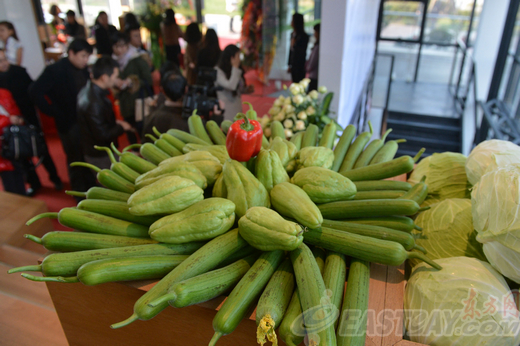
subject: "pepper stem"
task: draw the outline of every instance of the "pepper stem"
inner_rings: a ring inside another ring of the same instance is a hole
[[[249,132],[254,130],[254,127],[250,122],[246,115],[242,113],[238,113],[236,117],[237,121],[243,119],[244,121],[240,126],[241,129]]]

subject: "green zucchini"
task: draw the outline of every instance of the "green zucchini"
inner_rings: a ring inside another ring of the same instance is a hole
[[[400,215],[414,215],[420,210],[420,206],[415,201],[400,199],[373,199],[369,200],[356,200],[332,202],[318,205],[318,207],[324,219],[338,220],[352,218]]]
[[[327,251],[327,255],[323,273],[323,278],[326,289],[331,290],[330,302],[340,311],[344,293],[347,270],[345,255],[331,251]],[[334,324],[335,328],[337,327],[339,320],[338,318]]]
[[[412,200],[421,205],[427,197],[428,193],[428,187],[426,183],[425,184],[426,177],[424,176],[419,183],[415,184],[407,193],[402,196],[398,198]]]
[[[164,302],[168,302],[172,307],[179,308],[201,303],[217,297],[227,292],[237,284],[258,258],[258,254],[254,254],[238,260],[226,266],[188,279],[174,284],[169,288],[168,293],[149,303],[149,306],[154,307]]]
[[[95,233],[115,235],[142,238],[149,238],[148,231],[148,227],[143,225],[130,222],[88,211],[75,208],[63,208],[57,213],[44,213],[36,216],[29,220],[26,224],[29,225],[38,220],[46,217],[53,218],[57,218],[60,224],[70,228],[82,231]]]
[[[154,133],[161,139],[163,139],[179,151],[183,151],[182,150],[185,145],[185,143],[177,138],[167,133],[160,133],[154,125],[153,129]]]
[[[360,224],[341,221],[324,220],[322,226],[325,227],[347,232],[357,234],[374,238],[392,241],[399,243],[407,250],[411,250],[415,249],[425,253],[427,252],[423,247],[416,245],[414,238],[411,234],[384,227]]]
[[[48,232],[40,238],[29,234],[25,234],[24,237],[36,243],[43,245],[47,250],[52,251],[67,252],[88,250],[112,248],[137,245],[152,244],[159,243],[156,241],[151,239],[101,234],[81,232],[61,231],[51,231],[53,232]]]
[[[385,133],[381,139],[376,139],[369,143],[360,155],[356,161],[353,168],[355,169],[367,166],[379,150],[383,146],[387,136],[393,130],[389,128]]]
[[[184,131],[176,129],[171,129],[167,131],[168,134],[180,140],[185,143],[193,143],[205,145],[212,144],[203,140]]]
[[[206,130],[202,121],[202,118],[198,115],[196,114],[196,110],[194,110],[192,115],[188,118],[188,123],[190,134],[197,137],[206,142],[208,143],[206,144],[212,145],[213,143]]]
[[[112,163],[110,169],[114,172],[128,181],[133,184],[137,178],[140,174],[123,163],[121,162],[117,162],[111,149],[107,147],[95,146],[93,147],[98,150],[104,151],[108,154],[109,158]]]
[[[392,241],[377,239],[361,235],[336,230],[324,227],[320,229],[310,230],[304,234],[304,239],[307,243],[363,260],[371,262],[394,266],[399,266],[407,259],[412,258],[416,258],[427,263],[437,270],[442,268],[422,253],[418,252],[407,252],[401,244]]]
[[[224,133],[215,121],[211,120],[206,122],[206,129],[213,143],[217,145],[226,145],[226,136]]]
[[[126,202],[91,199],[86,199],[77,204],[77,209],[84,210],[112,217],[121,220],[122,220],[150,227],[149,226],[162,217],[156,216],[142,216],[134,215],[129,212],[129,207]]]
[[[140,150],[140,154],[147,160],[151,162],[156,165],[157,165],[161,162],[169,158],[171,158],[172,157],[151,143],[145,143],[141,145]]]
[[[137,256],[160,255],[184,255],[193,253],[204,244],[200,242],[182,244],[151,244],[104,249],[89,250],[63,253],[56,253],[46,256],[40,265],[29,266],[14,268],[7,272],[12,273],[27,271],[37,271],[41,272],[48,277],[55,276],[66,277],[75,276],[79,268],[84,264],[93,261],[110,258],[120,258]]]
[[[376,154],[372,159],[369,164],[370,165],[386,162],[393,160],[397,152],[398,148],[398,144],[406,142],[406,140],[404,139],[400,139],[398,140],[392,140],[387,142]]]
[[[365,180],[367,181],[355,181],[354,183],[358,192],[361,191],[387,190],[398,190],[409,191],[413,186],[407,182],[402,181],[390,180],[377,180],[371,181]]]
[[[95,199],[112,200],[126,202],[131,195],[131,194],[100,187],[93,187],[85,192],[71,191],[65,191],[65,193],[71,196],[87,198],[88,199]]]
[[[326,304],[323,296],[326,291],[326,287],[321,273],[314,257],[308,246],[303,243],[297,249],[290,252],[290,256],[293,266],[301,304],[303,321],[307,327],[305,330],[309,344],[335,346],[336,344],[336,336],[334,330],[334,319],[324,326],[326,320],[336,316],[331,316],[331,307]],[[312,327],[318,324],[324,327],[313,331]]]
[[[264,288],[275,271],[282,261],[285,255],[284,251],[278,250],[268,252],[264,252],[232,291],[213,319],[213,327],[215,333],[208,346],[215,346],[220,337],[234,331],[238,325],[245,316],[248,310],[255,301],[261,294]]]
[[[328,148],[329,149],[333,149],[334,142],[336,135],[336,126],[334,122],[332,122],[324,126],[324,128],[319,142],[319,146]]]
[[[215,268],[228,257],[240,249],[248,246],[247,242],[238,234],[238,229],[234,229],[210,241],[200,248],[162,279],[153,287],[134,303],[134,313],[127,319],[123,321],[112,325],[111,328],[116,329],[127,325],[139,319],[144,320],[148,320],[154,317],[169,305],[165,302],[151,308],[148,304],[152,301],[166,294],[171,286],[176,283],[207,272]]]
[[[331,169],[336,172],[338,172],[341,166],[350,146],[353,139],[356,133],[356,127],[352,125],[348,125],[343,132],[338,143],[334,149],[334,158],[333,165]]]
[[[369,262],[353,258],[350,264],[347,287],[341,310],[340,321],[339,327],[337,331],[337,346],[364,346],[366,337],[367,325],[370,272],[370,264]]]
[[[285,135],[285,131],[284,127],[280,121],[272,121],[270,126],[271,130],[271,137],[270,135],[271,140],[272,140],[277,137],[284,139],[286,138]]]
[[[371,123],[369,120],[368,124],[370,129],[368,132],[364,132],[359,135],[350,146],[341,165],[338,172],[348,171],[352,170],[358,158],[361,154],[369,141],[373,133],[373,128]]]
[[[415,226],[413,221],[411,218],[404,216],[387,216],[385,217],[357,218],[353,219],[345,219],[344,221],[355,223],[377,226],[385,227],[393,229],[404,232],[411,233]]]
[[[290,142],[294,144],[296,146],[296,150],[300,150],[302,147],[302,142],[305,132],[299,132],[295,134],[294,134],[290,140]]]
[[[114,152],[120,156],[119,160],[126,165],[132,169],[140,174],[143,174],[157,167],[156,165],[132,153],[128,152],[122,152],[118,151],[114,144],[115,143],[111,143],[111,147]]]
[[[394,199],[402,197],[405,193],[405,191],[401,190],[376,190],[374,191],[358,191],[354,197],[353,200],[359,200],[380,199]]]
[[[302,139],[301,148],[316,146],[319,130],[318,126],[314,124],[309,124],[304,134]]]

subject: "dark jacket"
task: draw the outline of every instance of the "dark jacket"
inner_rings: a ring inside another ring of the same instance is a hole
[[[114,25],[108,25],[108,30],[98,24],[93,27],[94,35],[96,40],[96,44],[97,54],[104,55],[112,55],[112,44],[111,40],[113,35],[118,32]]]
[[[86,39],[86,34],[85,27],[77,22],[76,20],[73,24],[67,23],[66,22],[65,27],[65,33],[70,36],[74,38],[81,38]]]
[[[29,89],[29,94],[35,105],[45,114],[54,118],[58,132],[65,133],[77,122],[76,115],[76,107],[78,91],[82,88],[78,88],[74,79],[73,72],[74,67],[66,57],[51,65],[47,66],[43,72]],[[89,73],[87,67],[79,72],[83,74],[89,80]]]
[[[137,76],[140,84],[140,89],[134,93],[130,93],[129,89],[121,91],[119,95],[120,107],[121,114],[124,119],[132,124],[135,122],[135,103],[136,99],[153,95],[152,85],[153,83],[149,65],[148,65],[144,59],[138,56],[131,59],[127,64],[124,69],[120,71],[119,78],[124,80],[130,76]]]
[[[6,89],[10,91],[14,100],[21,112],[25,122],[35,126],[40,127],[39,121],[34,104],[30,98],[28,91],[30,86],[33,82],[31,78],[28,74],[25,68],[15,65],[10,65],[9,69],[6,72],[0,73],[0,88]]]
[[[295,41],[294,44],[290,50],[288,64],[291,70],[292,81],[297,83],[301,81],[305,77],[305,73],[306,53],[309,40],[309,35],[305,33],[297,34],[293,32],[290,38],[294,37]]]
[[[78,95],[77,107],[78,123],[80,125],[81,133],[82,147],[85,155],[90,156],[105,156],[106,152],[94,149],[94,145],[103,146],[110,146],[110,143],[116,141],[118,136],[122,135],[124,132],[122,125],[117,124],[111,103],[107,96],[109,92],[89,81],[86,86],[82,89]]]
[[[162,133],[166,132],[170,129],[178,129],[184,131],[189,132],[189,127],[186,119],[182,118],[182,107],[170,106],[163,104],[155,111],[145,118],[145,122],[143,130],[143,137],[144,139],[146,134],[150,134],[154,135],[153,127],[155,127]]]

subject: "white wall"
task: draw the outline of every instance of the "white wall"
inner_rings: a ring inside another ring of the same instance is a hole
[[[495,66],[497,56],[503,32],[506,17],[510,0],[488,0],[484,2],[481,14],[479,20],[476,39],[474,45],[473,56],[475,61],[476,71],[477,100],[486,102]],[[472,89],[467,104],[468,106],[463,115],[463,122],[464,126],[462,134],[462,153],[468,155],[472,148],[476,127],[474,109],[471,105],[474,103]]]
[[[30,76],[34,79],[38,77],[45,67],[43,53],[36,25],[36,21],[32,5],[31,0],[0,0],[0,20],[6,20],[12,22],[15,27],[18,36],[24,48],[22,64],[27,70]]]
[[[328,0],[322,2],[322,17],[320,50],[319,83],[335,93],[331,108],[336,114],[339,122],[343,127],[350,123],[353,113],[369,72],[374,57],[376,38],[378,13],[380,0]]]

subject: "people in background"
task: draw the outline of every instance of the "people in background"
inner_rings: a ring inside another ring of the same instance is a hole
[[[218,37],[214,29],[208,29],[205,35],[200,49],[197,55],[197,61],[196,66],[197,68],[204,67],[214,68],[217,64],[220,58],[222,52],[220,48],[219,41]]]
[[[35,126],[37,129],[41,129],[40,121],[33,103],[29,96],[28,92],[29,88],[33,81],[27,72],[25,68],[16,65],[12,65],[8,62],[4,51],[0,49],[0,88],[8,90],[11,94],[16,104],[25,123]],[[58,174],[53,160],[48,150],[46,149],[47,154],[42,159],[42,163],[48,173],[49,178],[57,190],[61,190],[63,187],[62,182]],[[22,163],[27,176],[27,180],[33,193],[41,188],[41,183],[31,159],[26,161]]]
[[[16,31],[12,23],[7,21],[2,21],[0,24],[0,40],[2,44],[1,48],[5,49],[5,54],[10,64],[17,65],[21,65],[23,56],[23,47],[19,41]]]
[[[53,17],[53,21],[52,19],[51,24],[53,27],[57,27],[59,25],[63,25],[64,23],[63,19],[59,16],[61,14],[61,10],[58,6],[57,4],[52,4],[49,10],[49,15],[50,13]]]
[[[143,130],[143,136],[146,134],[154,134],[153,127],[155,127],[161,132],[165,132],[172,128],[173,128],[189,132],[187,120],[182,117],[183,97],[186,91],[187,82],[178,69],[174,67],[168,69],[164,69],[161,78],[161,91],[165,98],[164,103],[156,110],[146,118]]]
[[[82,146],[86,162],[90,163],[102,169],[110,169],[111,165],[111,161],[104,151],[95,150],[94,146],[109,146],[113,142],[117,142],[117,138],[125,132],[131,130],[131,125],[124,121],[116,120],[111,101],[108,99],[109,89],[115,86],[119,76],[118,63],[108,56],[102,56],[95,63],[91,69],[92,80],[87,82],[85,87],[78,93],[77,109],[78,123],[81,129]]]
[[[306,52],[309,39],[309,35],[304,31],[304,20],[303,15],[294,12],[292,19],[291,25],[293,29],[291,36],[290,51],[288,65],[288,72],[291,74],[292,82],[297,83],[305,78],[305,72]]]
[[[121,82],[116,85],[121,90],[118,96],[120,105],[121,114],[126,121],[139,130],[140,124],[136,124],[135,117],[135,101],[139,98],[144,98],[153,95],[152,84],[152,79],[149,65],[141,56],[136,47],[129,44],[130,41],[128,35],[119,32],[114,36],[112,49],[114,53],[112,57],[118,62],[119,66]],[[133,131],[127,131],[127,135],[131,143],[137,143],[137,137]]]
[[[125,25],[125,33],[129,36],[130,44],[131,46],[135,47],[141,56],[149,65],[151,70],[153,71],[153,65],[152,56],[151,52],[147,51],[144,47],[141,36],[140,26],[131,26],[129,27]]]
[[[109,24],[108,19],[106,12],[100,11],[96,20],[97,24],[93,28],[96,41],[97,54],[104,55],[112,55],[112,45],[111,38],[118,32],[115,26]]]
[[[238,1],[236,0],[226,0],[226,10],[229,14],[230,18],[229,27],[229,31],[233,33],[235,33],[234,28],[233,30],[233,25],[235,13],[238,9]]]
[[[95,177],[89,169],[82,167],[70,167],[70,163],[77,161],[84,161],[84,156],[81,146],[81,137],[80,128],[77,122],[76,102],[78,93],[86,84],[89,79],[89,73],[87,67],[88,60],[93,48],[85,39],[76,39],[69,44],[68,51],[68,56],[48,66],[33,84],[29,90],[29,94],[36,106],[45,114],[54,118],[58,134],[67,158],[69,176],[72,190],[85,191],[96,184]]]
[[[0,156],[0,176],[2,180],[3,187],[5,191],[22,195],[26,195],[26,192],[24,180],[23,167],[19,161],[5,159]],[[20,112],[9,91],[5,89],[0,88],[0,135],[3,135],[4,129],[11,125],[23,125],[23,120],[20,115]]]
[[[197,56],[199,49],[202,36],[198,23],[190,23],[186,29],[185,37],[187,44],[184,56],[184,65],[186,73],[186,77],[188,85],[196,84],[197,78],[196,70]]]
[[[85,27],[77,22],[75,15],[75,11],[70,10],[66,12],[67,18],[65,25],[65,33],[69,36],[73,38],[86,38],[86,34]]]
[[[234,45],[228,45],[223,51],[217,67],[217,75],[216,86],[221,88],[224,90],[217,90],[217,98],[225,103],[224,120],[233,120],[237,113],[242,112],[242,101],[241,97],[242,93],[251,93],[253,89],[252,85],[247,87],[243,75],[243,71],[240,67],[241,63],[240,56],[240,51],[238,47]]]
[[[306,71],[310,80],[308,91],[317,90],[318,86],[318,78],[319,56],[319,52],[320,30],[320,24],[316,24],[314,27],[314,31],[315,43],[313,47],[308,60],[306,64]]]
[[[126,12],[124,16],[124,26],[123,31],[127,31],[131,28],[140,27],[140,24],[138,19],[136,15],[130,12]]]
[[[163,40],[166,54],[166,59],[170,61],[174,62],[179,66],[179,55],[181,52],[181,50],[179,42],[179,38],[183,37],[182,31],[178,25],[175,18],[175,13],[172,8],[165,10],[164,19],[160,25],[161,31],[163,36]]]

